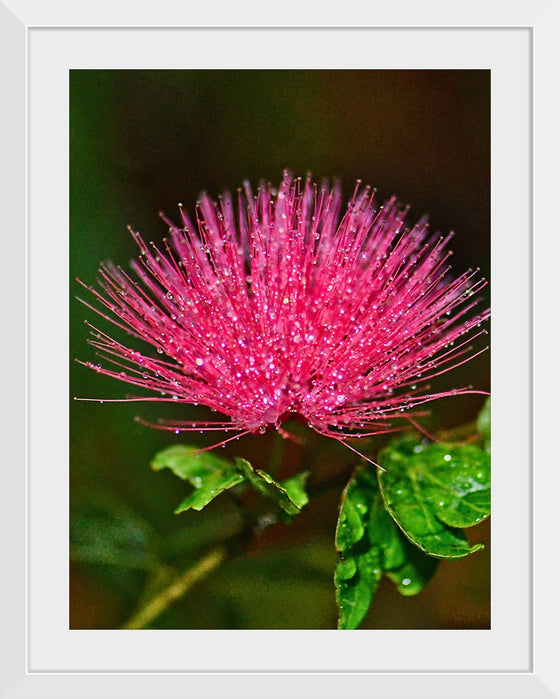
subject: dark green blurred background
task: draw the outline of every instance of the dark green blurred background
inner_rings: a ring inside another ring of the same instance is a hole
[[[457,272],[476,265],[489,277],[490,199],[490,72],[480,71],[70,71],[71,198],[71,276],[92,284],[102,258],[125,265],[137,252],[126,227],[129,223],[148,240],[161,240],[167,229],[157,216],[160,209],[178,221],[178,201],[190,212],[202,189],[213,195],[239,186],[245,178],[256,184],[261,178],[277,184],[286,166],[297,175],[342,179],[344,193],[351,194],[357,177],[377,187],[380,200],[395,194],[411,207],[411,223],[428,211],[434,229],[455,230],[453,265]],[[231,499],[224,494],[201,513],[172,514],[187,489],[170,473],[152,473],[148,463],[158,449],[186,438],[146,428],[133,422],[134,415],[185,418],[184,407],[131,404],[100,404],[71,401],[71,628],[119,628],[150,593],[239,528],[241,519]],[[290,526],[277,525],[258,538],[247,553],[221,567],[154,622],[153,628],[333,628],[337,625],[332,572],[336,561],[333,544],[340,487],[313,500]],[[362,628],[489,628],[490,556],[487,549],[461,561],[441,563],[433,580],[418,597],[401,598],[384,579]],[[84,319],[112,332],[112,327],[74,299],[86,293],[72,280],[70,358],[94,359]],[[131,391],[127,386],[71,362],[71,396],[121,398]],[[483,396],[465,396],[436,403],[424,424],[450,427],[473,418],[483,402]],[[489,352],[432,385],[451,388],[471,383],[477,388],[489,390]],[[249,457],[256,466],[267,469],[275,435],[247,437],[219,453]],[[329,443],[323,446],[320,468],[324,476],[347,465],[350,453]],[[295,444],[286,442],[281,470],[285,476],[305,467],[305,453]],[[489,542],[489,523],[470,529],[470,540]],[[191,442],[208,445],[212,437],[196,434]]]

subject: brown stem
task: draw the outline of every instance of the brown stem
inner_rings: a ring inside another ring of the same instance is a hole
[[[174,602],[180,598],[193,586],[199,581],[208,575],[223,562],[227,554],[226,548],[222,546],[214,549],[190,567],[165,589],[149,601],[121,628],[126,629],[141,629],[145,628],[166,609]]]

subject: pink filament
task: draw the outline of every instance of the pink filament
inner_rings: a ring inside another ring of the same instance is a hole
[[[100,266],[99,291],[84,284],[101,307],[87,305],[104,318],[157,349],[155,357],[118,342],[92,326],[90,343],[112,368],[88,362],[87,366],[140,388],[158,392],[158,397],[129,399],[165,401],[205,405],[230,419],[213,422],[164,422],[153,426],[176,431],[203,429],[230,429],[245,433],[277,428],[292,414],[300,414],[315,431],[341,440],[389,431],[386,420],[403,416],[402,411],[441,397],[469,392],[468,387],[429,395],[416,389],[416,383],[447,371],[475,356],[466,345],[473,338],[471,331],[489,317],[488,310],[472,317],[473,297],[487,284],[471,270],[455,278],[449,275],[447,239],[429,235],[426,218],[409,229],[403,224],[407,211],[393,199],[377,207],[371,188],[358,185],[345,213],[339,216],[342,202],[339,186],[315,185],[308,176],[305,182],[285,172],[278,191],[262,183],[254,197],[248,184],[239,192],[237,208],[227,192],[216,203],[204,194],[197,206],[195,226],[181,208],[182,224],[179,228],[165,218],[170,231],[162,250],[131,230],[142,255],[131,264],[135,277],[109,262]]]

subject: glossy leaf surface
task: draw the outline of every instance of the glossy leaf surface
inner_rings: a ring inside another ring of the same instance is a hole
[[[281,485],[285,490],[293,504],[294,503],[298,509],[302,509],[309,501],[308,495],[305,490],[305,483],[310,473],[306,471],[307,472],[302,472],[293,477],[282,482]]]
[[[418,593],[434,573],[438,561],[423,554],[404,537],[387,511],[381,495],[375,474],[368,466],[357,469],[343,493],[336,535],[336,547],[341,557],[335,570],[335,582],[337,602],[339,609],[339,629],[356,629],[367,613],[382,575],[386,574],[395,582],[400,593],[407,596]]]
[[[379,463],[387,471],[379,473],[379,481],[384,501],[391,515],[408,538],[417,546],[430,555],[442,558],[461,558],[479,549],[480,545],[470,546],[462,529],[476,524],[488,516],[490,511],[490,468],[489,455],[474,445],[447,445],[439,443],[420,444],[415,437],[406,437],[392,443],[379,454]]]
[[[422,591],[426,584],[431,578],[435,572],[438,562],[436,558],[427,555],[407,540],[399,533],[403,540],[403,546],[405,553],[405,561],[402,565],[386,571],[387,576],[394,582],[400,594],[404,596],[412,596],[417,594]]]
[[[240,473],[251,483],[255,489],[268,498],[272,500],[287,514],[292,516],[300,513],[300,507],[296,502],[302,502],[306,497],[303,491],[303,480],[293,479],[288,487],[292,491],[295,501],[289,494],[288,489],[274,480],[272,476],[263,470],[253,467],[247,460],[240,458],[235,458],[235,464]]]
[[[176,514],[189,509],[201,510],[216,497],[225,490],[233,487],[243,482],[244,478],[241,474],[232,470],[226,471],[218,470],[202,478],[199,486],[186,498],[185,498],[175,510]]]
[[[153,471],[159,471],[165,468],[169,469],[178,477],[189,482],[197,488],[200,484],[200,479],[218,470],[232,470],[232,464],[225,459],[221,458],[210,452],[201,452],[198,447],[186,445],[174,445],[164,449],[156,454],[151,463]]]
[[[244,478],[237,470],[232,463],[209,452],[200,452],[197,447],[186,445],[174,445],[159,452],[154,458],[151,465],[153,469],[157,471],[167,468],[180,478],[189,482],[196,489],[190,495],[183,499],[174,512],[179,513],[189,509],[200,510],[225,490],[233,487],[243,482]]]
[[[276,482],[272,476],[263,470],[253,467],[246,459],[236,458],[234,463],[208,452],[201,452],[197,447],[186,445],[174,445],[159,452],[154,458],[151,465],[156,472],[168,468],[178,477],[189,482],[196,489],[176,507],[175,514],[190,509],[201,510],[218,495],[225,490],[247,481],[259,492],[275,502],[286,515],[295,516],[308,501],[308,497],[305,491],[305,483],[309,472],[302,472],[282,483]]]
[[[368,610],[382,573],[382,548],[370,540],[370,531],[374,533],[374,527],[369,527],[370,519],[375,519],[376,511],[375,505],[378,494],[378,489],[375,476],[369,468],[361,468],[356,471],[343,492],[335,540],[336,547],[341,557],[336,567],[335,574],[336,597],[339,610],[339,629],[356,629]]]

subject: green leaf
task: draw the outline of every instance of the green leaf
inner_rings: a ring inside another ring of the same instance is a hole
[[[376,480],[369,467],[362,467],[356,470],[343,492],[335,538],[335,544],[341,558],[337,564],[335,572],[336,597],[339,610],[339,629],[356,629],[367,612],[382,575],[383,543],[391,541],[392,531],[395,527],[391,519],[384,510]]]
[[[362,621],[368,610],[379,581],[382,577],[381,558],[377,549],[370,549],[362,552],[353,554],[351,558],[340,560],[337,564],[335,572],[335,583],[337,594],[337,602],[339,609],[339,617],[338,628],[345,630],[356,629]],[[354,576],[350,574],[351,570],[355,570]]]
[[[302,472],[293,477],[282,482],[281,485],[286,491],[291,501],[301,510],[309,501],[308,495],[305,490],[305,483],[310,473],[306,471],[307,472]]]
[[[403,535],[399,532],[403,545],[405,560],[403,564],[393,569],[386,572],[386,574],[395,584],[400,594],[404,596],[412,596],[417,594],[422,590],[433,575],[437,567],[438,563],[437,559],[424,553],[405,539]]]
[[[342,495],[341,504],[335,538],[335,544],[338,551],[345,552],[362,539],[366,530],[367,513],[370,504],[374,499],[376,492],[375,480],[365,468],[358,469],[348,483]]]
[[[232,463],[209,452],[201,452],[198,447],[186,445],[174,445],[159,452],[154,458],[151,465],[156,472],[168,467],[177,477],[188,482],[195,488],[194,492],[185,498],[175,510],[176,514],[190,509],[201,510],[218,495],[225,490],[240,484],[244,479]]]
[[[185,445],[173,445],[162,450],[153,458],[151,466],[154,471],[159,471],[165,468],[169,469],[178,477],[189,482],[195,487],[200,487],[201,479],[218,470],[227,471],[232,469],[233,465],[225,459],[219,457],[210,452],[200,452],[200,447]]]
[[[178,507],[173,511],[177,514],[192,508],[193,509],[199,511],[203,508],[223,491],[241,483],[244,479],[243,475],[234,470],[226,471],[219,470],[201,478],[200,484],[196,487],[195,491],[182,501]]]
[[[303,484],[307,474],[300,474],[288,482],[286,487],[277,482],[266,472],[260,469],[254,467],[246,460],[236,456],[235,463],[239,471],[253,486],[259,492],[275,502],[284,512],[291,516],[298,514],[303,506],[307,501],[307,497],[303,489]],[[291,490],[293,497],[289,494]]]
[[[304,487],[309,472],[303,472],[287,480],[283,484],[278,483],[265,471],[255,468],[246,459],[236,458],[234,463],[208,452],[201,452],[198,447],[186,445],[173,445],[156,454],[150,466],[156,471],[168,468],[179,478],[188,481],[196,490],[185,498],[176,509],[175,514],[190,509],[200,510],[222,492],[247,480],[261,493],[275,502],[283,512],[290,516],[296,515],[309,500]]]
[[[364,466],[357,469],[343,492],[335,541],[340,558],[335,571],[336,598],[339,609],[339,629],[356,629],[367,613],[381,577],[386,574],[396,583],[398,592],[406,596],[418,594],[435,572],[438,561],[424,554],[411,544],[401,532],[386,509],[376,477],[369,467]]]
[[[483,441],[485,451],[490,454],[491,440],[491,399],[488,398],[478,416],[477,421],[477,429]]]
[[[488,516],[490,511],[490,466],[488,454],[473,445],[454,446],[436,443],[425,445],[417,442],[416,437],[406,437],[392,443],[379,454],[379,463],[386,470],[378,475],[381,492],[387,508],[395,521],[410,540],[429,555],[441,558],[460,558],[480,549],[482,545],[470,546],[461,528],[472,526]]]

